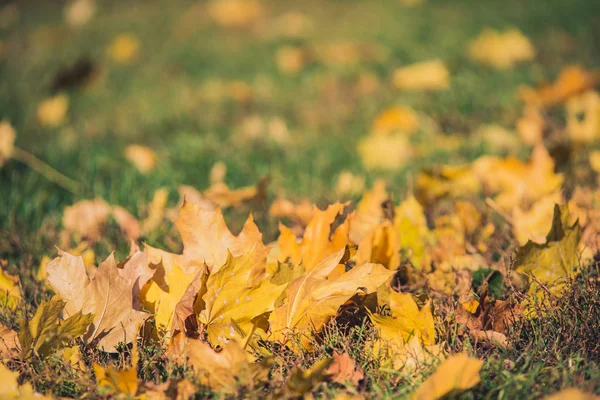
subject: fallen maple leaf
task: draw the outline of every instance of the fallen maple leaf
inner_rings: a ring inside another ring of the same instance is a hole
[[[358,386],[360,380],[364,379],[364,373],[360,365],[356,365],[355,361],[351,358],[347,352],[341,354],[336,352],[333,355],[333,360],[326,371],[326,375],[330,375],[331,380],[338,383],[344,383],[348,380],[353,386]]]
[[[596,71],[588,71],[577,65],[571,65],[562,69],[557,79],[554,83],[549,84],[536,88],[532,88],[525,86],[519,87],[519,94],[522,100],[528,104],[546,106],[552,106],[559,104],[576,95],[596,86],[600,81],[600,72]]]
[[[74,27],[80,27],[84,25],[91,20],[94,15],[96,11],[96,5],[94,0],[77,0],[67,5],[64,9],[64,18],[66,22],[70,25]]]
[[[303,345],[307,347],[309,343],[306,333],[309,328],[319,331],[337,312],[340,306],[353,296],[360,289],[366,292],[373,292],[392,275],[394,271],[390,271],[378,264],[366,264],[357,266],[333,279],[327,279],[327,276],[350,256],[349,251],[344,248],[327,257],[305,275],[292,281],[286,290],[286,298],[284,304],[274,310],[269,320],[273,339],[286,343],[287,339],[286,335],[292,331],[297,331],[303,333]]]
[[[303,396],[310,392],[328,376],[328,369],[334,359],[330,358],[326,358],[316,362],[311,368],[304,370],[299,367],[294,368],[294,369],[286,384],[285,390],[289,397]]]
[[[596,139],[600,136],[600,93],[590,90],[568,100],[566,104],[567,120],[567,131],[570,137],[574,142],[579,144],[588,143]]]
[[[468,390],[476,385],[480,382],[479,374],[483,361],[470,357],[466,353],[461,353],[450,357],[443,362],[436,370],[419,388],[412,397],[419,400],[435,400],[441,398],[451,392]]]
[[[0,397],[4,400],[50,400],[51,398],[35,392],[30,383],[26,383],[19,385],[18,379],[20,373],[11,371],[7,367],[0,363],[0,381],[3,385],[0,385]]]
[[[546,400],[597,400],[599,397],[592,393],[587,393],[575,388],[568,388],[560,391],[550,396],[546,397]]]
[[[579,248],[582,232],[577,221],[571,225],[568,207],[555,205],[552,226],[548,233],[544,244],[539,244],[531,241],[516,250],[514,266],[516,271],[532,277],[534,280],[530,287],[530,293],[536,293],[540,283],[547,286],[554,292],[558,292],[565,285],[565,279],[573,275],[574,269],[579,263]]]
[[[0,124],[0,168],[9,160],[11,159],[14,151],[14,143],[16,138],[16,134],[13,128],[9,122],[4,119]]]
[[[45,100],[39,105],[37,112],[37,118],[41,125],[51,127],[56,127],[61,125],[66,117],[69,105],[69,99],[66,94],[60,94],[56,96]]]
[[[340,196],[347,196],[360,194],[363,190],[365,185],[365,177],[362,175],[356,175],[349,171],[342,171],[338,176],[335,192]]]
[[[10,309],[14,309],[18,303],[22,300],[22,296],[19,283],[19,278],[6,272],[0,267],[0,302],[6,305]]]
[[[277,198],[271,205],[269,209],[269,215],[273,218],[291,218],[297,221],[304,226],[308,225],[314,216],[314,204],[308,200],[303,200],[297,203],[293,203],[292,201],[282,198]]]
[[[449,81],[450,74],[442,60],[433,60],[414,64],[405,67],[399,68],[395,70],[392,78],[394,86],[399,89],[406,91],[439,91],[448,89],[450,84]]]
[[[125,148],[124,154],[126,158],[137,170],[143,174],[147,174],[155,169],[157,162],[158,158],[155,152],[150,148],[146,146],[140,145],[130,145]]]
[[[512,28],[502,32],[491,29],[486,29],[475,39],[469,44],[468,51],[469,56],[474,60],[491,66],[500,69],[507,69],[519,62],[532,60],[535,55],[535,51],[531,43],[519,30]]]
[[[263,280],[253,285],[255,269],[256,271],[254,250],[250,250],[247,254],[237,257],[230,256],[225,264],[216,272],[211,272],[206,282],[206,292],[202,298],[206,307],[199,313],[198,321],[206,328],[209,342],[215,346],[221,345],[238,336],[233,324],[234,322],[247,336],[252,328],[252,319],[260,315],[273,310],[275,301],[284,289],[286,285],[277,285],[268,280]]]
[[[124,64],[129,64],[135,60],[138,56],[141,44],[139,40],[131,33],[122,33],[115,37],[106,50],[108,56],[117,63]]]
[[[253,387],[254,385],[267,378],[268,370],[261,364],[253,363],[254,359],[234,340],[232,340],[222,346],[222,350],[216,353],[208,343],[193,339],[187,339],[187,347],[188,362],[194,369],[202,384],[206,385],[215,390],[225,394],[230,394],[237,393],[237,386],[246,386]]]
[[[279,261],[285,261],[289,257],[292,263],[297,264],[302,263],[306,271],[310,271],[318,265],[323,259],[345,247],[348,242],[348,234],[351,217],[349,217],[333,231],[331,227],[337,217],[343,210],[348,203],[337,203],[328,206],[326,210],[321,210],[314,206],[314,211],[313,216],[306,228],[301,242],[299,244],[297,238],[291,230],[283,225],[279,224],[280,235],[278,239],[278,243],[280,248],[280,254]]]
[[[370,135],[360,140],[357,146],[357,150],[365,167],[370,170],[381,170],[394,171],[403,167],[411,158],[413,154],[412,146],[405,134],[399,133],[386,135]]]
[[[10,359],[14,358],[18,355],[20,347],[18,336],[17,332],[9,328],[2,324],[0,324],[0,361],[6,361]]]
[[[77,234],[84,238],[95,241],[101,236],[102,230],[107,223],[111,210],[110,204],[98,198],[93,200],[83,200],[65,208],[62,221],[63,226],[67,232]]]
[[[21,358],[26,359],[34,355],[44,359],[53,352],[66,345],[66,343],[84,334],[94,319],[94,315],[90,314],[84,315],[80,311],[64,320],[60,321],[60,315],[64,308],[66,303],[55,296],[49,301],[41,303],[32,319],[22,321],[18,337],[21,350]]]
[[[226,28],[238,28],[247,26],[254,22],[263,15],[264,11],[262,6],[257,0],[213,0],[208,5],[208,13],[213,20],[219,25]]]
[[[420,125],[419,117],[413,109],[403,106],[393,106],[378,114],[373,122],[372,133],[385,135],[395,132],[402,132],[407,134],[411,134],[415,132],[419,129]]]
[[[52,288],[66,303],[63,313],[66,318],[81,312],[85,314],[94,314],[94,322],[82,337],[86,344],[96,341],[99,348],[109,352],[114,352],[118,343],[123,342],[128,343],[135,340],[140,325],[150,315],[133,309],[133,287],[136,283],[120,276],[113,254],[99,266],[94,278],[90,279],[87,273],[81,257],[76,257],[59,250],[59,256],[47,265],[48,281]]]
[[[385,340],[395,340],[399,333],[406,343],[410,338],[415,337],[425,345],[435,345],[435,330],[433,317],[430,302],[427,303],[420,309],[410,293],[399,293],[385,286],[378,293],[378,300],[388,304],[391,310],[391,316],[385,316],[369,313],[371,320],[379,331],[381,338]]]

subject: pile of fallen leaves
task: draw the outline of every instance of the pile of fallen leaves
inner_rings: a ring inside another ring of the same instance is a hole
[[[49,295],[28,310],[19,279],[0,268],[0,302],[6,313],[14,313],[12,326],[0,326],[0,398],[44,397],[44,371],[51,368],[86,379],[100,397],[181,398],[208,391],[244,397],[251,389],[282,397],[295,397],[318,393],[326,383],[336,386],[339,398],[360,397],[368,391],[369,377],[348,351],[317,352],[335,328],[340,334],[365,333],[356,344],[372,363],[367,367],[411,388],[406,392],[418,399],[436,399],[477,386],[483,360],[452,350],[448,337],[484,348],[511,348],[511,329],[519,320],[537,317],[536,305],[550,296],[560,297],[571,280],[593,261],[599,250],[600,199],[595,178],[600,169],[600,154],[584,147],[600,139],[600,96],[593,89],[600,79],[599,74],[573,65],[564,69],[554,83],[537,88],[519,88],[525,110],[515,125],[520,137],[489,127],[481,132],[482,142],[530,148],[527,162],[513,156],[483,156],[466,165],[441,165],[418,173],[412,191],[397,202],[381,180],[364,193],[365,177],[341,174],[336,192],[341,196],[363,193],[357,205],[339,201],[322,209],[305,200],[296,203],[279,195],[269,209],[273,223],[280,220],[278,240],[266,244],[251,214],[238,235],[231,234],[221,209],[266,199],[265,182],[234,190],[224,183],[226,165],[217,163],[211,172],[211,187],[201,192],[189,186],[178,187],[181,199],[176,207],[168,209],[168,188],[159,189],[140,220],[121,207],[98,198],[80,201],[64,210],[59,256],[44,259],[36,277]],[[415,143],[412,136],[428,118],[405,106],[392,106],[375,117],[371,133],[358,143],[358,152],[366,169],[399,169],[421,152],[431,151],[431,144]],[[515,28],[504,32],[486,31],[469,45],[468,54],[473,61],[503,70],[536,56],[531,43]],[[374,52],[352,44],[338,43],[323,49],[283,48],[277,54],[277,65],[288,74],[298,73],[311,59],[326,63],[351,63]],[[444,91],[450,86],[450,73],[442,60],[430,60],[396,69],[392,85],[403,91]],[[259,21],[263,13],[257,1],[224,0],[211,3],[209,15],[219,25],[235,29]],[[96,267],[93,247],[114,223],[132,245],[129,256],[120,261],[112,254]],[[179,254],[141,243],[141,238],[168,226],[171,215],[184,247]],[[39,105],[38,120],[46,126],[60,125],[69,111],[69,98],[60,94]],[[36,161],[14,146],[15,133],[9,123],[0,123],[0,166],[14,157],[35,167]],[[123,33],[106,51],[115,62],[127,64],[138,57],[140,43],[135,37]],[[154,170],[159,157],[146,146],[132,145],[124,150],[125,158],[144,174]],[[590,173],[583,178],[556,165],[563,148]],[[68,12],[74,26],[94,14],[89,1],[79,0]],[[560,129],[548,129],[553,108],[565,106],[566,122]],[[154,351],[156,365],[145,365],[139,353]],[[287,131],[272,123],[273,136],[286,138]],[[447,140],[433,128],[428,139]],[[82,395],[86,389],[73,389],[71,396]]]

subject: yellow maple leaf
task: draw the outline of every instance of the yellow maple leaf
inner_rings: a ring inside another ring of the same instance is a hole
[[[600,93],[590,90],[568,100],[566,104],[567,120],[567,132],[572,140],[577,143],[582,144],[588,143],[596,139],[600,136]]]
[[[11,371],[7,367],[0,363],[0,382],[3,382],[0,386],[0,397],[4,400],[35,400],[33,399],[42,400],[49,400],[50,398],[34,391],[33,387],[28,383],[21,385],[18,384],[19,373]]]
[[[395,69],[392,80],[396,88],[406,91],[440,91],[448,89],[450,84],[449,81],[450,75],[448,70],[442,60],[438,59],[414,64],[404,67]]]
[[[382,206],[389,197],[386,189],[386,185],[383,180],[379,179],[375,181],[372,189],[364,193],[356,208],[352,221],[350,222],[349,237],[352,242],[356,244],[361,244],[365,238],[385,220],[385,214]]]
[[[417,337],[422,344],[427,345],[435,345],[435,330],[433,317],[430,303],[427,303],[420,309],[410,293],[399,293],[387,287],[383,287],[380,291],[379,297],[386,297],[386,301],[389,305],[392,315],[386,316],[370,313],[370,317],[375,326],[378,330],[381,338],[388,341],[396,340],[399,333],[406,343],[413,337]]]
[[[230,252],[234,257],[244,254],[250,249],[254,248],[255,265],[262,265],[259,261],[265,259],[269,251],[262,241],[262,234],[254,222],[252,215],[250,215],[239,235],[235,236],[230,232],[225,222],[221,209],[208,209],[199,204],[188,201],[184,201],[177,218],[174,222],[181,236],[183,244],[183,254],[179,255],[159,250],[148,246],[150,264],[158,264],[162,262],[166,269],[171,269],[167,265],[177,265],[185,272],[194,274],[200,266],[206,264],[212,273],[216,273],[226,262]],[[258,276],[264,271],[257,271]]]
[[[504,159],[493,156],[482,156],[473,163],[473,171],[489,192],[497,194],[494,199],[497,205],[507,212],[511,212],[514,207],[521,206],[528,206],[544,196],[554,192],[559,189],[563,181],[563,175],[554,172],[554,162],[541,142],[534,147],[530,160],[528,164],[512,157]]]
[[[237,341],[232,340],[222,346],[221,351],[216,352],[208,343],[193,339],[187,339],[186,345],[189,365],[193,367],[196,374],[199,378],[201,383],[208,386],[212,389],[227,394],[237,393],[237,386],[247,386],[252,387],[267,377],[268,371],[262,363],[254,363],[254,358],[248,354]]]
[[[507,69],[519,62],[532,60],[535,55],[535,51],[531,43],[519,30],[512,28],[502,32],[491,29],[486,29],[475,39],[469,44],[468,51],[469,56],[474,60],[494,67],[500,69]]]
[[[213,20],[219,25],[226,28],[238,28],[246,26],[252,23],[262,16],[264,12],[261,3],[255,0],[213,0],[208,5],[208,13]]]
[[[19,278],[6,272],[0,266],[0,302],[5,305],[10,309],[15,308],[22,298],[19,283]]]
[[[357,150],[365,167],[370,170],[382,170],[393,171],[401,168],[411,159],[413,152],[411,144],[405,134],[397,133],[386,135],[370,135],[360,140],[357,146]]]
[[[106,52],[109,57],[116,62],[122,64],[128,64],[135,60],[138,56],[141,45],[139,39],[130,33],[124,33],[115,37],[114,39],[107,48]]]
[[[398,248],[409,249],[409,256],[414,266],[418,268],[425,268],[427,264],[427,258],[425,250],[426,246],[432,243],[433,239],[427,225],[427,221],[424,213],[424,209],[414,196],[411,195],[395,208],[393,225],[398,241]]]
[[[302,344],[308,348],[307,331],[312,328],[318,331],[336,314],[340,306],[356,293],[361,288],[367,292],[373,292],[394,273],[378,264],[365,264],[357,266],[333,279],[327,279],[327,276],[350,256],[348,249],[343,249],[332,254],[305,275],[292,281],[286,290],[286,298],[284,303],[273,311],[270,318],[272,339],[287,342],[287,334],[293,331],[304,333]]]
[[[315,205],[313,217],[306,228],[302,239],[298,244],[298,240],[290,229],[281,224],[279,225],[280,233],[278,241],[280,252],[279,260],[284,261],[289,258],[293,264],[303,264],[306,271],[310,271],[318,265],[325,258],[345,247],[348,242],[348,235],[351,218],[350,216],[332,232],[331,226],[347,204],[343,203],[336,203],[329,206],[324,210],[320,210]]]
[[[12,158],[15,149],[14,144],[16,138],[16,134],[11,124],[7,121],[3,120],[0,124],[0,168],[9,160]]]
[[[39,105],[37,112],[37,118],[41,125],[51,127],[56,127],[61,125],[66,117],[69,105],[69,97],[65,94],[60,94],[56,96],[45,100]]]
[[[445,196],[456,197],[464,196],[466,194],[476,193],[480,190],[481,185],[479,180],[471,167],[463,165],[459,166],[449,165],[444,165],[437,168],[421,171],[417,176],[416,184],[417,188],[416,195],[417,199],[423,204],[430,204]]]
[[[560,391],[550,396],[546,397],[546,400],[597,400],[599,396],[597,396],[592,393],[587,393],[575,388],[568,388]]]
[[[101,365],[94,363],[93,368],[96,377],[97,385],[97,389],[100,395],[109,395],[119,397],[125,397],[130,398],[136,395],[138,387],[138,380],[136,370],[136,368],[126,368],[122,370],[118,370],[111,366],[105,369]]]
[[[551,106],[562,103],[571,97],[583,92],[588,89],[592,88],[600,82],[600,71],[588,71],[577,65],[571,65],[562,69],[558,77],[554,83],[549,84],[536,88],[532,88],[524,86],[519,88],[519,95],[526,103],[536,105],[547,106]]]
[[[412,398],[416,400],[435,400],[443,397],[451,392],[468,390],[476,385],[480,382],[479,373],[484,361],[470,357],[464,353],[451,356],[445,360],[427,380],[423,382],[417,391],[413,394]]]
[[[568,207],[555,205],[551,229],[548,233],[544,244],[540,244],[530,241],[525,245],[517,249],[515,255],[515,270],[530,276],[535,277],[536,281],[530,287],[530,293],[535,294],[539,288],[538,282],[545,285],[553,292],[558,293],[564,285],[568,277],[573,276],[575,267],[579,265],[579,246],[582,233],[578,223],[571,224]]]
[[[198,316],[198,320],[206,328],[209,342],[215,346],[221,345],[238,336],[233,323],[247,334],[251,331],[253,325],[251,320],[260,315],[273,310],[275,301],[280,296],[286,285],[277,285],[266,279],[257,284],[252,284],[252,276],[255,269],[254,262],[254,251],[252,250],[238,258],[230,256],[226,263],[216,272],[210,274],[206,283],[206,293],[202,296],[205,306]]]
[[[140,293],[140,297],[145,309],[151,312],[154,316],[155,325],[157,329],[157,333],[159,337],[167,337],[172,325],[176,306],[181,299],[187,288],[198,273],[203,273],[203,267],[200,267],[196,270],[185,272],[181,267],[176,264],[166,263],[160,263],[157,267],[156,272],[150,282],[144,286]]]
[[[409,134],[416,132],[420,126],[419,117],[415,111],[410,108],[403,106],[393,106],[378,114],[373,122],[372,131],[373,134],[382,134],[384,135],[399,131]]]

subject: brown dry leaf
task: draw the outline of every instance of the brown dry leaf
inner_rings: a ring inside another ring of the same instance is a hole
[[[14,151],[14,143],[16,138],[16,134],[13,128],[9,122],[4,119],[0,124],[0,168],[9,160],[11,159]]]
[[[100,198],[92,200],[86,200],[80,201],[70,206],[65,208],[62,223],[66,231],[70,234],[76,234],[83,238],[95,241],[100,238],[103,229],[106,225],[111,211],[110,205]]]
[[[361,158],[364,167],[369,170],[396,171],[402,168],[412,159],[413,153],[412,147],[406,135],[401,133],[385,135],[370,135],[360,140],[357,146],[357,150]]]
[[[305,229],[302,241],[298,243],[298,239],[290,229],[281,224],[279,225],[280,233],[278,241],[280,249],[280,261],[284,261],[289,257],[294,264],[298,264],[302,263],[307,272],[312,270],[324,259],[334,253],[344,248],[348,242],[348,234],[351,216],[347,217],[345,221],[332,232],[332,225],[338,216],[343,210],[347,204],[339,203],[331,204],[326,210],[321,210],[314,206],[314,216]]]
[[[308,225],[313,218],[314,214],[314,204],[309,200],[302,200],[298,203],[294,203],[289,200],[279,197],[270,205],[269,212],[270,217],[278,219],[279,218],[290,218],[295,220],[303,226]]]
[[[125,157],[137,170],[143,174],[146,174],[150,172],[155,169],[157,161],[157,156],[155,152],[150,148],[146,146],[140,145],[128,145],[125,150]]]
[[[323,260],[305,275],[294,280],[287,288],[285,303],[273,311],[270,318],[270,322],[273,340],[287,342],[287,335],[293,331],[297,331],[303,334],[302,341],[305,347],[309,347],[308,330],[312,328],[318,331],[336,314],[340,306],[353,296],[360,289],[369,293],[373,292],[392,275],[394,271],[390,271],[378,264],[365,264],[354,268],[333,279],[326,279],[341,263],[343,264],[350,255],[348,249],[343,248]]]
[[[146,284],[155,274],[156,270],[150,267],[148,263],[148,251],[140,251],[138,247],[134,245],[130,250],[130,254],[126,260],[118,265],[118,272],[121,277],[128,281],[133,283],[132,291],[133,305],[135,309],[141,309],[139,296],[143,288]]]
[[[448,89],[450,85],[450,74],[442,60],[433,60],[414,64],[408,66],[396,69],[394,72],[392,80],[395,87],[404,91],[440,91]]]
[[[219,25],[225,28],[239,28],[247,26],[253,23],[263,15],[264,11],[263,7],[259,1],[255,0],[213,0],[208,5],[208,13],[213,20]]]
[[[247,386],[251,388],[262,380],[267,378],[268,370],[263,365],[255,363],[253,358],[243,349],[239,343],[234,340],[230,341],[223,346],[221,351],[217,352],[207,343],[192,339],[187,339],[187,353],[189,357],[188,364],[192,366],[201,383],[208,386],[212,389],[227,394],[232,394],[237,393],[237,386]]]
[[[96,11],[96,5],[94,0],[76,0],[64,7],[64,18],[66,22],[70,25],[74,27],[80,27],[88,23],[94,15]]]
[[[535,55],[535,51],[530,41],[519,30],[512,28],[502,32],[491,29],[486,29],[475,39],[469,44],[468,53],[472,60],[500,69],[507,69],[512,67],[517,63],[532,60]]]
[[[590,90],[568,100],[566,104],[567,120],[567,132],[573,142],[583,144],[596,140],[600,137],[600,93]]]
[[[61,125],[64,121],[66,117],[69,106],[69,97],[65,94],[60,94],[45,100],[39,105],[37,112],[37,119],[41,125],[49,127],[56,127]]]
[[[548,84],[537,88],[533,88],[522,86],[519,89],[519,94],[522,100],[529,104],[545,106],[552,106],[563,102],[576,95],[596,86],[600,81],[600,71],[588,71],[577,65],[571,65],[562,69],[557,79],[554,83]]]
[[[356,365],[355,361],[351,358],[347,352],[341,354],[336,352],[333,355],[333,360],[326,371],[326,374],[331,376],[330,379],[335,382],[344,384],[348,380],[353,386],[358,386],[360,380],[364,379],[364,372],[360,365]]]
[[[407,134],[411,134],[417,131],[420,126],[419,116],[415,111],[408,107],[402,106],[393,106],[378,114],[373,122],[372,129],[372,134],[381,134],[386,135],[395,132],[402,132]]]
[[[112,206],[112,215],[126,237],[130,241],[136,241],[140,238],[141,234],[141,230],[139,221],[124,208],[120,206]]]
[[[238,207],[243,203],[256,198],[259,194],[259,186],[250,186],[232,190],[224,182],[217,182],[212,184],[212,186],[203,192],[204,197],[218,206],[226,208],[229,207]]]
[[[2,324],[0,324],[0,361],[5,361],[14,358],[18,356],[21,348],[18,337],[18,333]]]
[[[451,392],[468,390],[476,385],[480,382],[479,374],[483,361],[470,357],[464,353],[451,356],[443,362],[431,376],[421,385],[412,398],[418,400],[435,400],[441,398]]]
[[[130,64],[138,57],[141,45],[140,41],[132,33],[122,33],[115,37],[106,50],[108,57],[120,64]]]
[[[119,342],[129,343],[136,339],[139,327],[149,314],[134,309],[133,289],[135,282],[121,277],[114,259],[112,255],[100,265],[94,277],[90,279],[87,273],[81,257],[76,257],[59,250],[59,256],[47,265],[48,281],[52,288],[66,303],[63,313],[65,317],[69,317],[80,311],[85,314],[95,314],[94,322],[83,336],[85,344],[96,340],[100,349],[109,352],[114,352]]]

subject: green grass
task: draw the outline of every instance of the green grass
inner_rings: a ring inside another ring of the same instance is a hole
[[[523,106],[516,97],[516,87],[553,79],[562,67],[573,62],[589,67],[600,66],[600,3],[587,0],[506,0],[430,0],[420,7],[408,8],[393,0],[369,1],[347,0],[265,1],[267,15],[259,30],[225,31],[217,28],[205,15],[187,16],[199,3],[191,1],[102,1],[95,18],[82,29],[69,28],[62,20],[62,1],[19,1],[20,20],[0,31],[4,49],[0,59],[0,117],[9,120],[17,131],[17,145],[84,185],[82,194],[69,193],[14,159],[0,169],[0,259],[8,259],[8,270],[20,275],[28,309],[49,295],[32,279],[43,255],[54,255],[60,232],[62,209],[80,199],[100,197],[139,216],[157,188],[171,189],[170,205],[176,204],[176,186],[184,184],[203,189],[209,186],[208,171],[217,160],[228,165],[227,183],[234,187],[249,185],[268,175],[271,179],[270,196],[281,190],[292,198],[307,197],[321,205],[337,199],[332,189],[341,170],[367,175],[369,182],[384,176],[398,200],[402,197],[412,176],[423,167],[471,161],[484,150],[470,146],[458,152],[441,149],[395,173],[376,173],[365,171],[356,152],[356,142],[368,132],[375,115],[392,104],[405,104],[437,121],[444,133],[463,135],[466,140],[482,124],[496,123],[511,129]],[[598,292],[574,285],[577,294],[556,307],[557,312],[521,328],[515,349],[490,353],[483,370],[481,384],[464,398],[536,398],[569,385],[600,391],[600,376],[598,348],[591,345],[594,333],[582,327],[600,327]],[[338,39],[378,44],[387,56],[345,68],[334,68],[315,61],[294,78],[279,73],[274,60],[276,49],[285,44],[324,44]],[[465,55],[465,45],[485,28],[505,28],[515,26],[531,39],[537,51],[536,60],[502,72],[472,63]],[[49,95],[49,87],[56,72],[83,56],[91,57],[100,69],[100,78],[92,86],[69,91],[70,107],[66,123],[58,128],[41,127],[36,120],[37,105]],[[443,93],[404,94],[394,89],[389,81],[395,67],[432,58],[443,58],[451,70],[451,89]],[[284,147],[268,141],[244,142],[237,138],[243,118],[254,115],[283,118],[291,132],[292,142]],[[287,39],[268,34],[273,18],[291,9],[303,12],[314,20],[315,30],[305,39]],[[402,397],[411,391],[402,378],[379,374],[365,354],[355,352],[358,361],[372,374],[368,392],[372,396]],[[243,105],[230,100],[213,101],[205,95],[206,82],[215,80],[248,82],[256,93],[252,103]],[[117,65],[106,57],[105,48],[116,35],[129,31],[141,40],[141,58],[129,66]],[[148,145],[158,153],[160,160],[156,172],[143,176],[123,158],[123,149],[132,142]],[[38,389],[48,388],[56,395],[80,395],[92,388],[72,377],[52,383],[56,375],[37,371],[43,381],[34,380]],[[99,259],[115,248],[123,255],[128,245],[114,228],[96,248]],[[277,230],[263,203],[252,210],[267,240],[275,239]],[[369,96],[359,96],[351,89],[365,72],[377,77],[381,85]],[[331,341],[317,350],[306,363],[350,344],[348,335],[333,334]],[[587,304],[594,313],[579,315],[575,326],[560,314]],[[233,230],[238,229],[249,207],[228,212]],[[154,245],[164,245],[170,226],[144,239]],[[158,360],[157,350],[148,349],[142,360]],[[14,316],[0,312],[1,321],[15,326]],[[483,351],[463,342],[462,347],[481,355]],[[334,89],[326,92],[320,87],[327,80]],[[152,373],[165,375],[161,365]]]

